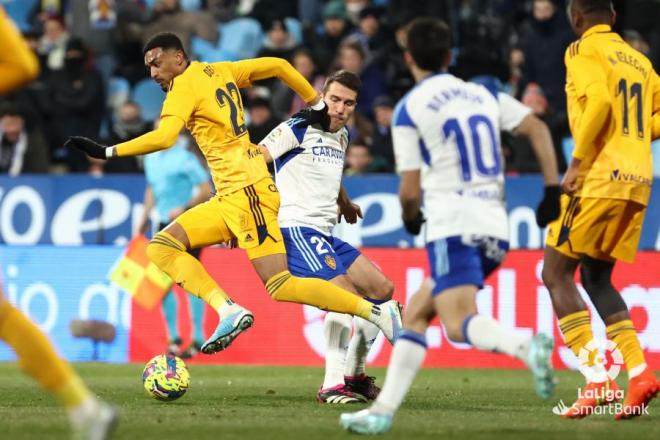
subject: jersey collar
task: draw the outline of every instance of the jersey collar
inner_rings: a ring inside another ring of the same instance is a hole
[[[610,25],[604,24],[599,24],[591,27],[582,35],[582,39],[586,38],[587,37],[596,33],[607,33],[612,32],[612,29]]]

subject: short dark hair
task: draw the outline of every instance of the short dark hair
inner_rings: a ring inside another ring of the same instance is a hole
[[[176,34],[168,32],[161,32],[163,33],[158,33],[151,37],[144,47],[143,50],[143,56],[149,51],[155,48],[161,47],[164,51],[170,49],[175,50],[182,51],[187,60],[188,58],[184,48],[181,40]]]
[[[446,23],[441,20],[427,17],[415,18],[409,25],[406,40],[406,49],[411,55],[417,66],[421,69],[431,71],[436,71],[441,69],[445,64],[447,56],[450,50],[450,32]]]
[[[324,84],[323,90],[324,94],[328,90],[330,85],[334,82],[336,82],[354,91],[359,94],[362,84],[360,78],[355,74],[349,71],[341,69],[329,75],[326,80]]]
[[[613,8],[613,4],[611,0],[573,0],[572,3],[578,10],[584,14],[587,14],[595,12],[611,12]]]

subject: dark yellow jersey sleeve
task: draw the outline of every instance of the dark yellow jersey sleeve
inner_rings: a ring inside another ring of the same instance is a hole
[[[195,108],[196,104],[196,95],[190,82],[193,76],[187,75],[178,75],[172,82],[161,111],[161,117],[168,116],[175,116],[180,118],[187,124],[189,119]]]
[[[651,127],[652,125],[652,138],[655,140],[660,138],[660,76],[654,72],[653,77],[654,90],[653,95],[653,113]]]
[[[22,38],[14,25],[8,17],[3,9],[0,5],[0,95],[11,91],[23,84],[32,80],[38,75],[39,70],[39,66],[37,58],[27,44]]]
[[[171,147],[176,141],[181,130],[184,126],[183,121],[177,117],[171,116],[166,116],[161,118],[160,124],[158,128],[134,139],[115,145],[116,149],[116,154],[121,157],[124,156],[132,156],[151,153]]]
[[[263,57],[261,58],[249,59],[230,63],[229,67],[236,81],[237,87],[242,88],[249,87],[253,82],[267,78],[276,77],[284,82],[287,86],[293,90],[306,102],[312,101],[317,95],[317,93],[307,80],[284,59],[273,57]]]
[[[585,45],[579,50],[572,44],[566,51],[565,60],[567,72],[572,81],[573,87],[574,99],[584,103],[579,112],[571,122],[572,133],[575,141],[575,148],[573,154],[575,158],[582,160],[590,149],[594,148],[596,138],[607,122],[610,110],[610,100],[607,85],[607,79],[598,59],[598,55],[592,46]]]

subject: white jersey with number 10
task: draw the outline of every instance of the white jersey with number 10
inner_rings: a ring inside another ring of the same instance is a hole
[[[397,169],[399,173],[416,170],[421,170],[421,184],[424,194],[424,212],[426,219],[426,242],[452,236],[487,236],[508,241],[508,225],[504,199],[504,162],[501,151],[500,130],[510,131],[516,128],[531,110],[506,94],[492,91],[481,85],[465,82],[449,74],[442,73],[430,76],[418,83],[396,106],[392,122],[392,133]]]

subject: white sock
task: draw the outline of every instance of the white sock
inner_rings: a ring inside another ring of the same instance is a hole
[[[324,334],[326,343],[325,362],[325,375],[322,389],[330,388],[344,383],[344,374],[346,358],[346,354],[352,327],[352,318],[350,315],[331,312],[326,314],[324,322]]]
[[[376,413],[392,415],[398,410],[414,379],[424,360],[427,348],[424,335],[406,330],[399,335],[399,337],[394,346],[388,368],[384,385],[378,397],[370,409]]]
[[[74,429],[78,429],[85,425],[87,421],[96,416],[99,404],[98,400],[94,397],[89,397],[79,405],[73,408],[67,410],[68,417],[71,425]]]
[[[478,314],[467,317],[463,324],[463,331],[466,341],[476,348],[486,351],[493,351],[507,354],[515,358],[525,361],[528,349],[529,340],[509,329],[504,328],[501,324],[492,318]]]
[[[358,376],[365,373],[365,366],[367,355],[380,331],[376,325],[362,318],[355,317],[353,321],[355,326],[355,330],[349,344],[347,353],[345,375],[348,376]]]

